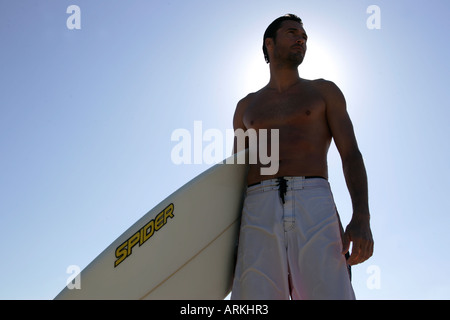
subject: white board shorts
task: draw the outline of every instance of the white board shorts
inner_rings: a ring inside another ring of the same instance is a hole
[[[280,193],[278,179],[266,180],[257,185],[248,187],[246,193],[242,214],[237,259],[233,283],[231,299],[236,300],[329,299],[355,299],[345,258],[342,253],[342,244],[339,218],[328,181],[322,178],[285,177],[286,184],[285,193]]]

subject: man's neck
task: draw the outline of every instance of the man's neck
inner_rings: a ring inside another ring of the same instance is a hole
[[[288,68],[281,66],[277,66],[270,63],[270,80],[268,84],[268,88],[274,89],[281,93],[285,91],[294,85],[298,83],[301,79],[299,75],[298,68]]]

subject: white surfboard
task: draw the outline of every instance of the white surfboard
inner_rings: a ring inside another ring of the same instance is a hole
[[[80,289],[70,289],[66,286],[54,299],[224,299],[231,290],[232,278],[242,202],[245,188],[247,165],[227,163],[243,163],[234,156],[221,163],[214,166],[192,180],[164,200],[135,223],[108,247],[80,273]]]

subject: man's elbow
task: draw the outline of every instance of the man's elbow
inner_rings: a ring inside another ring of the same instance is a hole
[[[362,154],[358,148],[356,148],[348,152],[344,155],[342,155],[342,163],[344,168],[354,166],[352,165],[359,164],[363,164],[363,158]]]

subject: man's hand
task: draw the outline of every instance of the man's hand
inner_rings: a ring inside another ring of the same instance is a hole
[[[373,253],[374,243],[370,227],[369,217],[362,217],[356,218],[354,217],[346,228],[345,232],[343,236],[343,254],[348,253],[350,246],[350,242],[353,242],[351,255],[347,261],[348,265],[355,265],[361,263],[365,261],[371,257]]]

